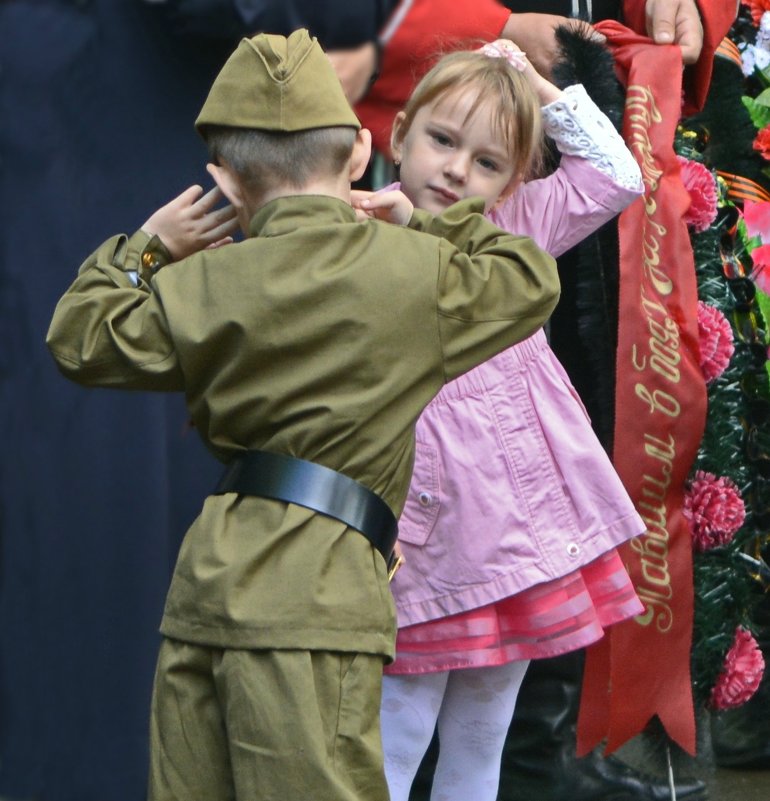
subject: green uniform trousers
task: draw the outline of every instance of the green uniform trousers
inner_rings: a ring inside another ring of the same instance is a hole
[[[149,801],[373,801],[389,801],[383,769],[379,715],[383,658],[378,655],[298,650],[236,650],[213,648],[164,639],[160,651],[154,685],[151,721],[151,757]]]

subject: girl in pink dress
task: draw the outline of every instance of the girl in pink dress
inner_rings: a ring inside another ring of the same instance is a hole
[[[386,668],[381,711],[385,765],[392,801],[406,801],[416,771],[438,724],[440,750],[431,799],[435,801],[491,801],[496,798],[502,749],[527,661],[581,648],[601,637],[605,627],[639,613],[643,609],[615,548],[646,530],[593,431],[580,400],[541,331],[447,385],[426,410],[417,424],[417,450],[413,479],[400,524],[400,544],[406,561],[392,583],[399,621],[396,662]],[[556,257],[615,216],[642,193],[641,173],[618,133],[578,84],[562,91],[540,76],[514,44],[500,40],[477,51],[448,54],[424,77],[394,124],[391,149],[400,168],[400,190],[418,207],[438,214],[457,200],[479,195],[489,218],[506,231],[529,236]],[[545,179],[526,181],[540,150],[541,128],[552,138],[562,154],[559,168]]]

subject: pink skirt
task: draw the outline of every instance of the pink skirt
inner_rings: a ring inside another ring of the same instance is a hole
[[[385,668],[385,674],[419,674],[474,667],[494,666],[514,661],[550,657],[581,648],[601,638],[606,627],[639,614],[644,610],[617,551],[613,549],[582,568],[561,578],[535,586],[497,602],[454,615],[398,629],[395,662]]]

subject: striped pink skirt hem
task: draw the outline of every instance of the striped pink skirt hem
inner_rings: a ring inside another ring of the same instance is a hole
[[[551,657],[584,647],[601,638],[606,627],[639,614],[644,609],[617,551],[613,549],[582,568],[561,578],[532,587],[515,595],[476,609],[399,629],[396,644],[396,661],[385,668],[385,674],[411,674],[436,672],[464,668],[494,666],[513,661]]]

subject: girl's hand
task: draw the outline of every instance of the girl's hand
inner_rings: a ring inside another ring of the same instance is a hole
[[[351,190],[351,205],[355,209],[357,218],[360,222],[372,218],[406,226],[412,217],[414,206],[404,193],[399,190],[375,193],[361,190]]]
[[[230,204],[215,209],[216,204],[224,197],[217,186],[205,194],[201,186],[195,185],[188,188],[177,197],[155,212],[141,228],[148,234],[158,236],[176,261],[203,249],[220,246],[233,241],[231,235],[237,228],[236,212]]]
[[[537,95],[541,106],[547,105],[559,98],[562,94],[561,90],[540,74],[535,68],[525,53],[512,39],[499,39],[483,45],[480,49],[486,56],[504,58],[513,67],[523,73]]]

